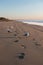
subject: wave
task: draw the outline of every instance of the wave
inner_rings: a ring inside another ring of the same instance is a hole
[[[43,23],[41,22],[34,22],[22,21],[22,22],[27,24],[36,25],[43,26]]]

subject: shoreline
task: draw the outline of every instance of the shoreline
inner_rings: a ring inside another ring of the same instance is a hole
[[[38,22],[34,22],[22,21],[17,21],[20,22],[32,25],[43,26],[43,23],[41,22],[42,23]]]

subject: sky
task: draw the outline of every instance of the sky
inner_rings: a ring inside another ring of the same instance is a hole
[[[37,20],[35,19],[42,20],[43,20],[43,0],[0,0],[0,17],[4,17],[12,19],[30,19],[28,20],[32,19],[34,19]]]

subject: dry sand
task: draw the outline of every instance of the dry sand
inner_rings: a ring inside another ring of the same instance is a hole
[[[31,25],[26,24],[14,21],[10,21],[12,22],[0,22],[0,65],[43,65],[43,27],[39,26]],[[12,33],[8,33],[7,30],[7,26],[12,26],[12,24],[14,28]],[[21,59],[17,56],[21,53],[24,53],[25,55],[23,59]],[[22,35],[26,32],[29,32],[30,34],[30,36],[28,37]]]

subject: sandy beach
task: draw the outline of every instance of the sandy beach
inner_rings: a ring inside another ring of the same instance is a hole
[[[43,26],[31,25],[28,24],[15,21],[10,21],[12,22],[0,22],[0,65],[43,65]],[[8,26],[13,26],[12,32],[8,32],[7,30]],[[24,53],[24,58],[19,58],[19,54],[22,53]],[[24,36],[25,31],[26,32],[29,32],[30,36]]]

